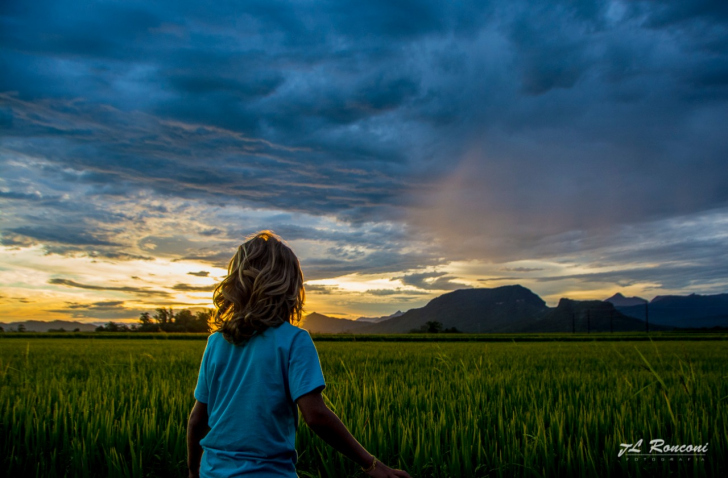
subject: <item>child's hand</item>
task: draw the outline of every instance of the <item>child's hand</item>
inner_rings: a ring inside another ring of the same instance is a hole
[[[296,402],[306,423],[318,436],[351,459],[357,462],[361,465],[367,464],[361,468],[365,470],[373,463],[374,467],[371,471],[364,471],[368,476],[376,478],[412,478],[407,472],[391,468],[377,460],[362,447],[351,434],[335,413],[330,410],[324,402],[319,388],[315,391],[305,394],[298,398]]]
[[[411,478],[411,476],[405,471],[391,468],[384,464],[379,461],[377,461],[376,465],[374,470],[367,472],[367,475],[376,478]]]

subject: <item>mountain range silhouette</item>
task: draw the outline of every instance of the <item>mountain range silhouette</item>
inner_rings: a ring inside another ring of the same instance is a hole
[[[550,307],[535,293],[519,284],[494,288],[460,289],[437,297],[421,308],[416,308],[375,323],[366,321],[334,318],[321,314],[313,313],[304,318],[302,326],[311,332],[368,334],[389,333],[405,333],[418,328],[430,321],[440,322],[444,328],[457,328],[460,332],[475,333],[576,332],[644,331],[646,309],[649,317],[649,330],[654,331],[699,328],[728,327],[728,294],[677,296],[659,296],[649,302],[637,297],[628,298],[619,293],[603,301],[597,300],[580,301],[563,298],[556,307]]]

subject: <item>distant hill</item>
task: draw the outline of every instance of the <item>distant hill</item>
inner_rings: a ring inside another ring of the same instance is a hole
[[[528,289],[518,285],[488,289],[464,289],[451,292],[434,299],[422,308],[412,309],[402,314],[375,323],[357,320],[336,319],[315,313],[309,315],[303,327],[313,332],[369,334],[386,333],[406,333],[423,325],[430,320],[440,322],[444,328],[454,327],[463,332],[472,333],[566,332],[571,332],[574,327],[577,332],[595,331],[610,331],[610,322],[613,331],[644,331],[645,321],[621,313],[610,301],[578,301],[562,298],[557,307],[549,308],[541,298]],[[659,325],[651,320],[650,330],[671,330],[672,326]]]
[[[633,331],[645,331],[645,321],[626,316],[618,311],[611,302],[595,300],[587,301],[579,301],[562,298],[556,308],[551,309],[536,320],[523,327],[519,332],[570,332],[574,330],[578,333],[588,332]],[[671,330],[673,328],[650,323],[650,331]]]
[[[648,307],[650,324],[658,324],[675,327],[690,328],[710,328],[718,326],[728,327],[728,294],[704,295],[692,294],[687,296],[670,295],[666,296],[657,296],[650,302]],[[626,307],[616,307],[619,311],[628,316],[645,320],[645,309],[644,305]]]
[[[367,325],[352,331],[356,333],[403,333],[418,328],[429,321],[438,321],[446,328],[454,327],[463,332],[477,333],[496,332],[514,332],[519,330],[535,318],[548,310],[544,301],[530,290],[518,285],[490,289],[482,288],[456,290],[436,298],[422,308],[409,310],[400,316],[374,324]]]
[[[50,329],[63,329],[68,332],[78,329],[82,332],[90,332],[95,330],[97,325],[84,323],[73,321],[64,321],[60,320],[50,321],[44,321],[31,320],[23,322],[0,323],[0,326],[7,332],[12,330],[17,331],[19,325],[24,324],[26,332],[46,332]]]
[[[367,325],[367,322],[359,322],[354,320],[334,318],[314,312],[303,318],[301,327],[312,333],[338,333],[347,332]]]
[[[354,320],[358,322],[363,322],[376,323],[403,315],[403,311],[402,313],[399,309],[397,312],[388,316],[374,317],[360,317]]]
[[[647,300],[639,297],[626,297],[620,293],[617,293],[604,301],[612,304],[616,307],[626,307],[643,305],[649,302]]]

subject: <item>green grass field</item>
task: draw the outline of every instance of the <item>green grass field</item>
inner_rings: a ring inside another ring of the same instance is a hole
[[[413,477],[608,476],[726,476],[728,461],[728,348],[725,341],[605,342],[340,342],[319,340],[317,344],[327,385],[324,396],[360,442],[385,463],[408,470]],[[0,474],[7,476],[133,476],[186,477],[185,421],[194,401],[192,394],[205,342],[196,340],[62,339],[0,339]],[[330,477],[364,476],[357,467],[320,440],[302,422],[297,439],[299,476]],[[646,453],[650,439],[664,439],[667,444],[709,444],[707,455],[678,461],[635,462],[618,457],[621,443],[634,443],[642,437]]]
[[[622,341],[728,341],[728,334],[723,332],[702,332],[668,331],[647,333],[641,332],[587,333],[490,333],[486,334],[454,333],[362,334],[339,333],[335,334],[313,333],[312,336],[316,342],[347,342],[351,341],[362,342],[499,342],[549,342]],[[0,338],[25,340],[42,338],[49,339],[111,339],[154,340],[158,341],[171,340],[197,340],[204,341],[208,338],[208,333],[146,333],[142,332],[124,333],[76,332],[27,332],[23,333],[11,332],[0,334]]]

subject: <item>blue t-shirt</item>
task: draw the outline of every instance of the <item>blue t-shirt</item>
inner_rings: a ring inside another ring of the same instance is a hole
[[[255,335],[244,345],[236,346],[226,341],[220,332],[210,335],[203,357],[194,396],[198,401],[207,404],[210,431],[201,442],[204,451],[200,471],[200,478],[233,477],[297,477],[295,467],[298,457],[295,447],[295,435],[298,424],[298,412],[295,402],[299,397],[311,391],[325,389],[325,383],[317,352],[309,333],[285,321],[279,326]]]

